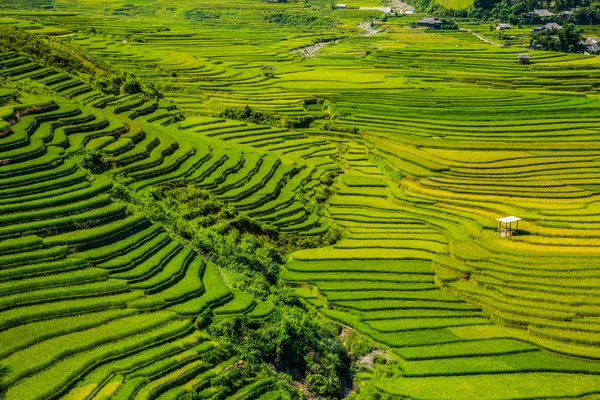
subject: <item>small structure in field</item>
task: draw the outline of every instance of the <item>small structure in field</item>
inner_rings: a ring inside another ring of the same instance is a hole
[[[336,8],[339,9],[347,9],[347,4],[336,4]]]
[[[522,219],[518,217],[514,216],[509,216],[505,217],[496,219],[498,222],[498,231],[500,237],[510,237],[518,234],[518,224]],[[512,225],[514,223],[516,223],[516,227],[514,229]]]
[[[276,69],[274,66],[270,65],[265,65],[267,66],[263,66],[261,69],[263,76],[274,76]]]
[[[544,25],[543,28],[545,30],[561,30],[562,28],[562,26],[556,23],[552,22]]]
[[[585,50],[589,54],[595,54],[600,53],[600,40],[596,37],[589,37],[584,40],[580,43],[584,46]]]
[[[519,53],[517,56],[518,62],[521,64],[529,64],[530,62],[531,55],[527,53]]]
[[[510,29],[512,28],[510,24],[508,23],[500,23],[496,25],[496,30],[505,30]]]
[[[435,28],[442,24],[442,21],[435,17],[424,17],[424,18],[416,22],[417,27],[418,26],[424,26],[428,27]]]
[[[531,33],[540,32],[538,31],[547,30],[558,30],[562,29],[562,26],[556,23],[555,23],[551,22],[553,23],[548,23],[542,26],[536,26],[531,29]]]
[[[548,17],[553,15],[553,13],[546,9],[534,9],[533,12],[528,13],[531,15],[535,15],[534,14],[540,17]]]

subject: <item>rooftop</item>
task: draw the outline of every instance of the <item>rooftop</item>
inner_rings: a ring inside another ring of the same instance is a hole
[[[587,52],[592,53],[600,53],[600,47],[598,44],[594,43],[590,44],[584,44],[585,47]]]
[[[552,22],[550,23],[548,23],[543,26],[544,29],[556,29],[558,30],[562,29],[562,26],[556,23]]]
[[[509,216],[505,217],[496,219],[498,221],[504,223],[510,223],[519,221],[523,220],[521,218],[514,216]]]
[[[546,9],[535,9],[534,8],[533,13],[536,14],[541,17],[545,17],[552,16],[553,14],[553,13]]]
[[[418,23],[431,24],[441,24],[442,22],[437,19],[439,18],[431,17],[425,17],[419,21],[418,22]]]

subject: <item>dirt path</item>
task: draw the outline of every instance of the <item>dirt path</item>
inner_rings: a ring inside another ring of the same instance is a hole
[[[332,44],[338,44],[339,40],[345,38],[344,36],[339,38],[329,39],[313,43],[309,45],[298,47],[291,50],[290,51],[303,57],[309,58],[313,58],[319,50],[327,45]]]
[[[380,33],[384,32],[383,28],[378,30],[371,27],[372,21],[366,21],[356,25],[359,27],[363,29],[364,31],[363,33],[359,34],[359,36],[366,37],[374,35]]]
[[[323,40],[304,46],[301,46],[290,50],[291,52],[306,58],[311,58],[315,57],[316,53],[321,49],[327,45],[332,44],[337,44],[340,39],[344,39],[345,37]],[[373,21],[365,21],[356,25],[365,31],[357,36],[366,37],[371,36],[380,33],[384,32],[384,29],[374,29],[371,25]]]
[[[462,29],[458,29],[461,31],[468,32],[479,38],[481,40],[489,44],[501,47],[503,45],[494,42],[486,38],[481,34],[478,33],[471,30]]]
[[[293,51],[291,52],[297,54],[303,57],[311,58],[314,57],[317,52],[327,44],[328,43],[322,42],[318,42],[311,45],[290,50]]]

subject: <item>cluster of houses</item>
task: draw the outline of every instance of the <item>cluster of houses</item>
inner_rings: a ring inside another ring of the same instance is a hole
[[[581,42],[585,52],[589,54],[600,54],[600,40],[596,37],[589,37]],[[544,17],[557,16],[562,18],[566,18],[572,15],[573,11],[564,11],[558,14],[555,14],[546,9],[534,9],[534,11],[528,13],[528,15],[533,16]],[[561,30],[562,26],[560,24],[553,22],[538,26],[534,26],[531,30],[531,33],[534,33],[546,30]],[[519,54],[518,57],[519,62],[523,64],[529,64],[530,54]],[[512,29],[511,25],[507,23],[498,23],[495,28],[497,31]]]
[[[581,43],[587,53],[600,54],[600,40],[595,37],[588,37]],[[535,9],[527,14],[530,16],[547,17],[556,16],[566,18],[572,16],[572,11],[564,11],[558,14],[555,14],[546,9]],[[433,28],[439,28],[442,23],[442,21],[435,17],[425,17],[415,23],[418,26]],[[554,22],[550,22],[543,25],[535,26],[531,29],[531,33],[534,33],[546,30],[561,30],[563,26]],[[378,10],[387,13],[396,12],[392,7],[360,7],[360,9],[369,10]],[[528,53],[518,54],[518,61],[522,64],[529,64],[530,56]],[[513,29],[509,23],[498,23],[494,28],[498,31]],[[406,9],[401,12],[407,14],[412,14],[414,10],[413,6]],[[337,9],[346,9],[348,4],[336,4]]]
[[[547,30],[558,30],[562,29],[562,26],[556,23],[552,22],[551,23],[547,23],[541,26],[535,26],[531,29],[531,33],[540,32],[538,31]],[[511,25],[507,23],[500,23],[496,25],[496,30],[500,31],[501,30],[505,30],[512,29]]]
[[[538,32],[544,30],[551,30],[555,29],[558,30],[562,29],[562,26],[554,22],[550,22],[540,26],[536,26],[531,29],[532,33]],[[546,9],[535,9],[527,14],[530,16],[547,17],[556,15]],[[503,30],[512,29],[511,25],[507,23],[500,23],[496,25],[496,30]],[[564,18],[568,17],[572,15],[572,11],[565,11],[557,15],[560,17]]]
[[[554,16],[562,18],[566,18],[570,17],[574,13],[571,11],[564,11],[558,14],[555,14],[550,11],[546,9],[536,9],[526,14],[531,17],[536,16],[542,18]],[[532,28],[531,32],[537,32],[543,30],[559,29],[563,28],[558,24],[553,22],[541,26],[537,26]],[[507,23],[500,23],[496,25],[496,30],[502,30],[511,29],[511,25]]]

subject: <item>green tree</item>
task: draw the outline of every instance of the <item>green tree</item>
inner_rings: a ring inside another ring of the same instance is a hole
[[[495,6],[496,5],[494,1],[495,0],[474,0],[474,2],[473,7],[477,9],[484,10],[492,10]]]
[[[543,50],[558,51],[560,46],[559,47],[558,39],[555,33],[555,30],[543,30],[533,34],[530,44],[533,45],[540,46]]]
[[[559,45],[560,51],[567,52],[576,52],[581,50],[581,42],[583,38],[582,35],[583,30],[576,28],[574,24],[566,24],[562,29],[558,31],[558,35]]]
[[[441,22],[442,22],[440,25],[440,29],[447,30],[456,30],[458,29],[458,25],[452,20],[450,20],[442,19]]]
[[[107,94],[111,94],[118,95],[120,92],[121,83],[121,79],[117,75],[111,74],[111,75],[99,77],[94,83],[97,89]]]
[[[0,52],[16,51],[32,57],[49,65],[70,71],[93,75],[97,72],[100,61],[76,48],[56,42],[42,35],[37,35],[24,30],[11,27],[0,27]]]
[[[216,322],[209,327],[209,332],[223,341],[232,345],[239,351],[242,359],[253,366],[263,361],[273,366],[277,371],[294,375],[303,380],[313,393],[328,398],[343,398],[343,387],[351,384],[350,360],[338,336],[338,326],[323,319],[313,310],[300,308],[300,303],[294,298],[287,299],[290,303],[286,305],[284,296],[280,296],[280,302],[276,313],[267,321],[250,321],[244,316]],[[240,379],[238,373],[231,379]]]
[[[125,93],[130,94],[134,94],[142,92],[142,88],[140,82],[133,76],[128,76],[125,81],[122,85],[121,90]]]
[[[580,42],[582,41],[582,30],[577,28],[572,24],[567,24],[560,30],[553,29],[551,30],[545,29],[532,35],[531,45],[539,45],[542,49],[554,51],[571,52],[577,52],[582,50]]]

